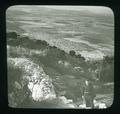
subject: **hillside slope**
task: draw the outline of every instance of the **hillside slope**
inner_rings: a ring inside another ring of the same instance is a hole
[[[95,83],[96,93],[99,95],[95,98],[99,100],[102,99],[101,101],[104,99],[108,99],[107,95],[108,96],[110,97],[110,101],[108,104],[108,100],[104,100],[104,101],[109,107],[112,103],[113,96],[113,85],[104,85],[108,83],[113,83],[114,63],[114,58],[110,58],[106,56],[103,60],[95,61],[86,61],[85,58],[80,55],[76,55],[75,51],[72,50],[68,53],[54,46],[50,46],[46,41],[31,39],[28,37],[22,36],[18,34],[15,32],[10,32],[8,33],[7,34],[7,41],[8,71],[9,97],[9,103],[14,107],[16,107],[20,105],[20,107],[24,106],[24,102],[26,101],[26,98],[30,103],[27,104],[31,104],[31,99],[32,101],[33,105],[35,101],[36,106],[34,107],[38,107],[37,102],[39,105],[38,100],[41,104],[46,98],[50,100],[51,98],[54,99],[58,98],[60,100],[61,96],[65,96],[65,98],[62,97],[62,102],[66,99],[72,99],[73,103],[72,104],[76,105],[81,103],[82,90],[84,86],[84,82],[86,79],[95,82],[95,78],[99,78],[99,82]],[[46,85],[44,85],[41,79],[41,78],[45,80],[44,82],[48,82],[50,87]],[[48,88],[44,90],[46,91],[40,89],[41,87]],[[22,99],[17,99],[18,95]],[[40,83],[45,86],[42,86],[38,84],[40,82]],[[49,97],[45,97],[44,93],[48,96]],[[33,88],[33,83],[36,84]],[[50,92],[46,93],[47,89]],[[24,92],[27,90],[27,93]],[[44,91],[43,93],[42,95],[42,91]],[[105,96],[107,97],[103,97],[103,95]],[[55,100],[58,104],[57,100]]]

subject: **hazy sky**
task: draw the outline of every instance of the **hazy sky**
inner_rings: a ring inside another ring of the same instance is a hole
[[[66,10],[78,10],[76,11],[84,10],[88,10],[95,13],[113,13],[111,9],[109,7],[99,6],[43,6],[45,7],[57,9]]]
[[[18,9],[20,8],[21,10],[24,9],[28,10],[32,10],[32,8],[43,7],[55,9],[64,10],[75,10],[79,11],[82,10],[86,10],[96,13],[105,13],[103,14],[109,13],[113,14],[112,10],[108,7],[100,6],[72,6],[58,5],[15,5],[17,6],[13,6],[9,8],[12,9],[17,8],[15,9],[19,8]]]

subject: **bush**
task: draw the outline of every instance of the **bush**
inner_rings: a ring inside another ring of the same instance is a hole
[[[79,54],[75,56],[81,60],[85,61],[85,58],[83,57]]]
[[[9,38],[16,39],[17,37],[17,33],[15,32],[11,32],[7,33],[7,38]]]
[[[100,79],[102,82],[113,82],[114,80],[114,57],[112,57],[106,56],[106,58],[105,56],[103,60],[101,72]]]
[[[71,56],[75,56],[76,54],[74,50],[70,50],[72,51],[69,51],[69,53]]]

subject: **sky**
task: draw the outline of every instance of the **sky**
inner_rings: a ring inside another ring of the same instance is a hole
[[[84,10],[88,10],[95,13],[113,13],[111,9],[109,7],[99,6],[43,6],[45,7],[57,9],[64,10],[78,10],[76,11]]]
[[[64,10],[75,10],[73,11],[77,10],[76,11],[86,10],[90,11],[94,13],[102,13],[107,14],[105,13],[109,14],[113,14],[113,12],[109,7],[101,6],[72,6],[58,5],[32,5],[32,8],[31,5],[17,5],[9,7],[10,9],[14,8],[12,9],[17,8],[22,8],[20,9],[27,7],[28,8],[29,7],[30,8],[31,6],[31,11],[33,7],[37,7],[35,8],[39,7],[43,7],[55,9]]]

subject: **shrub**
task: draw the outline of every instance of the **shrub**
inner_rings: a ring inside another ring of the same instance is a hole
[[[69,53],[71,56],[75,56],[76,54],[74,50],[70,50],[72,51],[69,51]]]
[[[16,39],[17,37],[17,33],[15,32],[11,32],[7,33],[7,35],[8,38]]]

